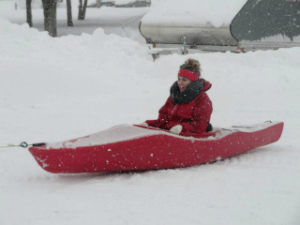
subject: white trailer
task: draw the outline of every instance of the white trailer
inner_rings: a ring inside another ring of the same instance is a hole
[[[165,5],[152,10],[143,17],[140,23],[139,29],[141,34],[149,45],[150,51],[154,58],[161,54],[166,54],[176,52],[183,54],[202,51],[221,51],[244,52],[258,50],[264,50],[300,46],[300,0],[235,0],[227,1],[211,0],[207,1],[201,0],[190,0],[184,1],[176,7],[167,5],[173,2],[166,0]]]

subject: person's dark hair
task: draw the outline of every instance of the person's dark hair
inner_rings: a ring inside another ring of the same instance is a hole
[[[201,75],[201,67],[199,61],[189,58],[191,59],[186,60],[185,63],[180,66],[180,70],[187,70],[191,71],[195,73],[200,77]]]

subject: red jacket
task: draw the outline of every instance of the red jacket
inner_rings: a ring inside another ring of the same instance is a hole
[[[164,105],[159,111],[159,116],[157,120],[150,120],[144,121],[150,126],[151,126],[169,130],[171,128],[179,124],[183,126],[182,132],[197,133],[205,133],[213,110],[211,101],[206,93],[212,86],[210,82],[204,80],[204,87],[200,94],[197,95],[191,102],[184,104],[179,104],[175,105],[172,101],[170,97],[169,97]]]

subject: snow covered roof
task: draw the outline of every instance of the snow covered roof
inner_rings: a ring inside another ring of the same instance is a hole
[[[116,0],[115,3],[115,5],[129,4],[134,2],[137,0]]]
[[[229,25],[234,17],[244,5],[248,0],[229,0],[224,1],[216,0],[188,0],[182,1],[166,0],[162,1],[157,0],[152,2],[153,7],[151,8],[150,12],[143,17],[142,22],[153,25],[158,25],[162,24],[165,26],[187,26],[185,25],[193,26],[206,25],[209,23],[216,27],[220,27],[223,25]]]
[[[114,3],[116,1],[114,0],[102,0],[101,3],[105,3],[110,2]]]

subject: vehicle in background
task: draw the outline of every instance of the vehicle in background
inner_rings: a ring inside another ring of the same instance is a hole
[[[114,7],[115,5],[115,0],[101,0],[100,6],[102,7],[103,6],[110,7]]]
[[[227,51],[236,52],[243,52],[259,50],[267,50],[291,47],[300,46],[300,0],[248,0],[236,1],[234,4],[217,0],[211,1],[204,6],[209,6],[215,7],[216,11],[204,11],[204,7],[193,8],[194,15],[187,10],[172,11],[169,8],[163,9],[155,13],[151,11],[142,18],[139,28],[141,34],[149,45],[150,53],[155,58],[160,54],[167,54],[177,52],[183,54],[202,51],[214,51],[223,52]],[[224,22],[216,20],[223,16]],[[216,8],[215,3],[220,4]],[[198,3],[198,7],[203,3]],[[224,13],[225,8],[228,12]],[[222,3],[225,7],[221,7]]]
[[[126,8],[133,7],[150,7],[151,5],[151,0],[116,0],[115,5],[115,7],[122,7]]]

